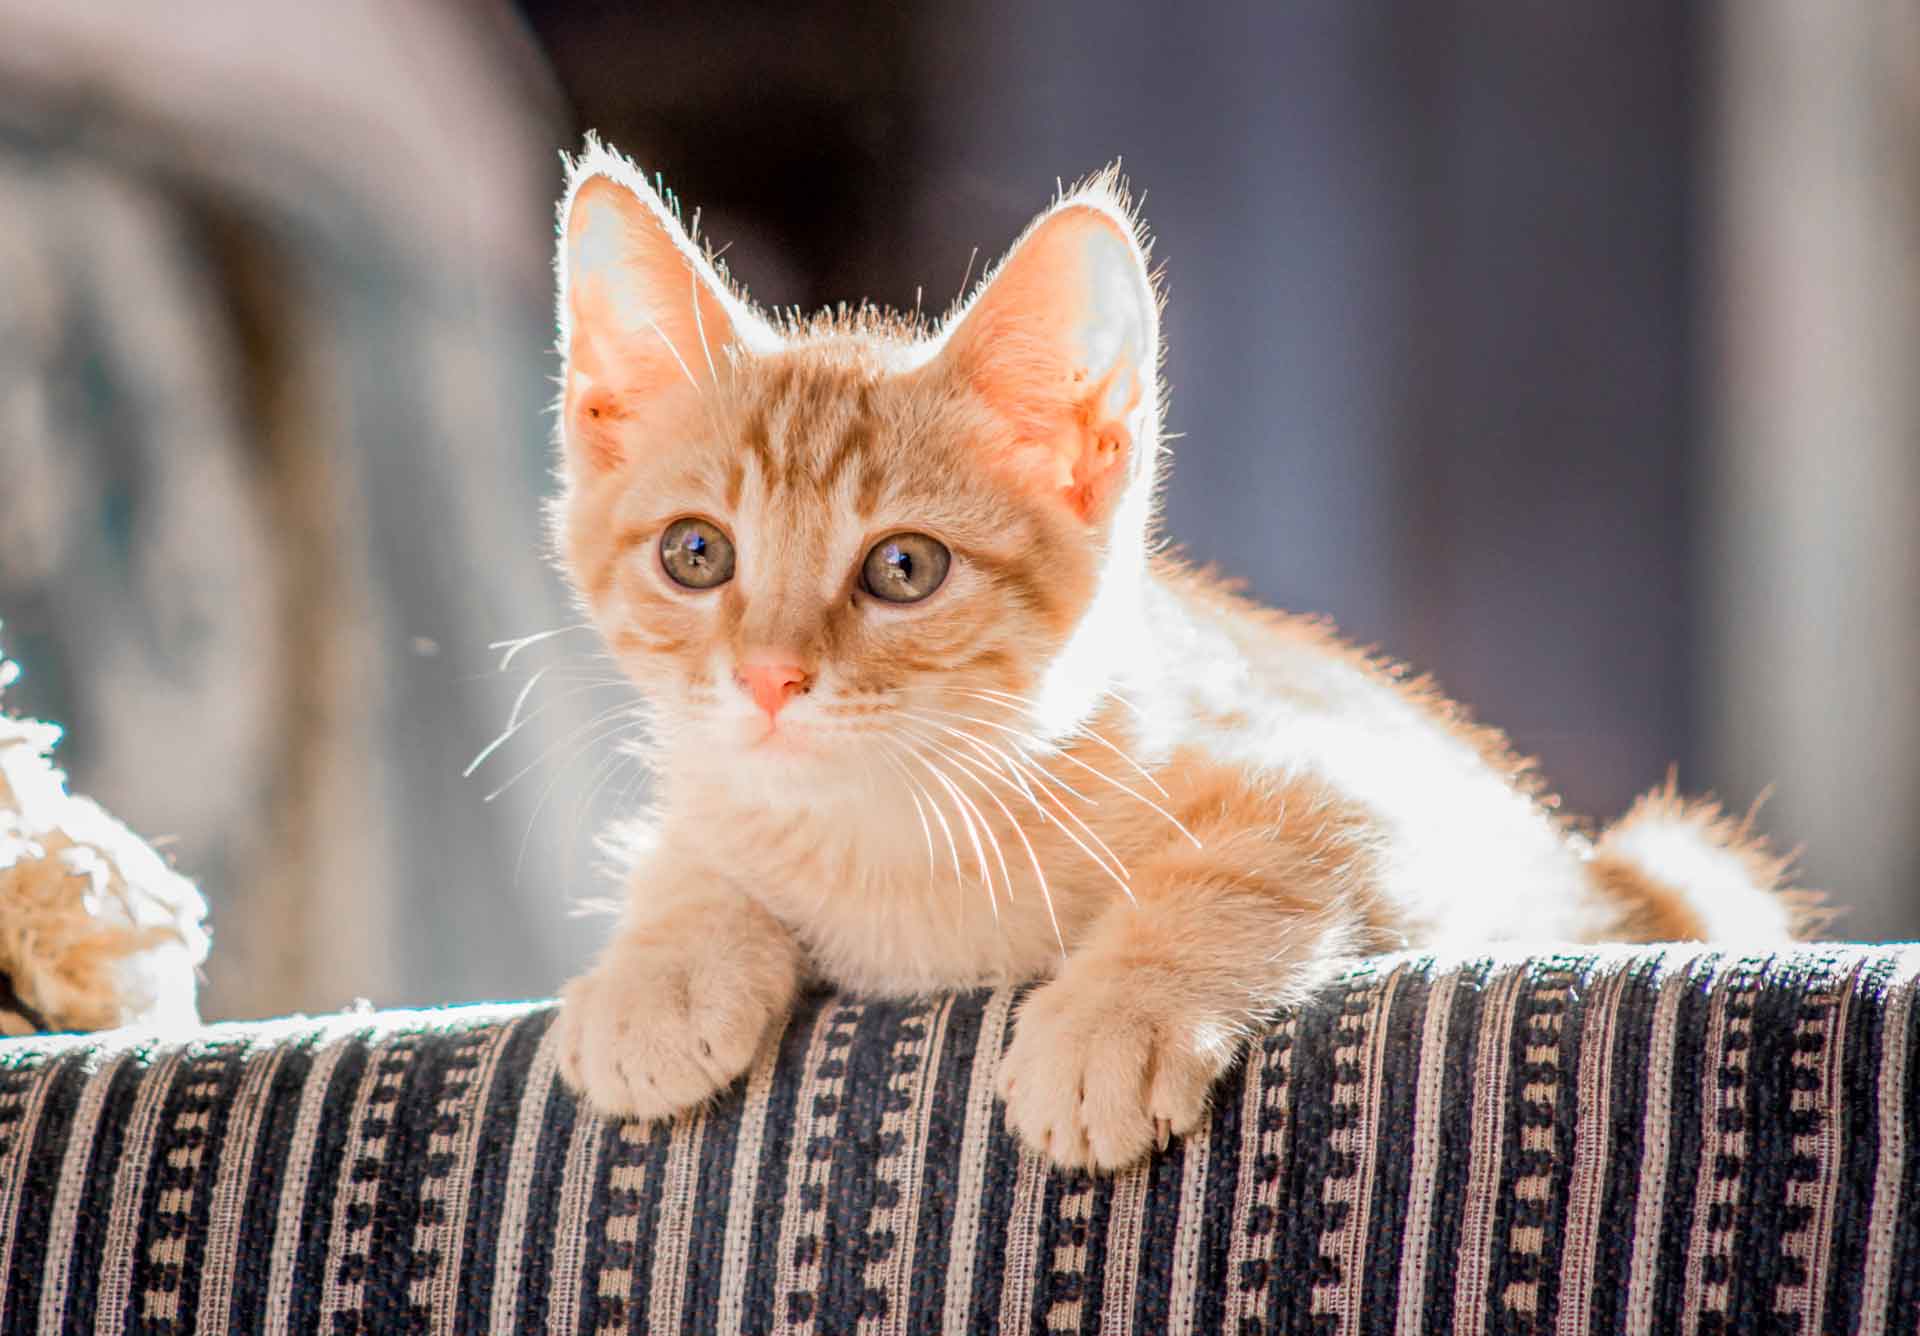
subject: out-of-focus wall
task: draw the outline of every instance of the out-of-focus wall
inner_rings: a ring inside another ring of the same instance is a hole
[[[1804,6],[1791,0],[1729,0],[1718,7],[1713,211],[1701,242],[1712,263],[1703,293],[1714,319],[1713,430],[1703,473],[1707,652],[1697,686],[1716,770],[1743,792],[1771,785],[1768,825],[1803,846],[1806,875],[1853,911],[1835,926],[1848,936],[1920,936],[1920,325],[1920,9],[1907,5]]]
[[[594,888],[590,839],[577,834],[587,770],[551,789],[556,757],[618,720],[598,708],[625,698],[565,637],[532,651],[506,676],[488,642],[574,620],[543,561],[538,496],[547,486],[551,199],[563,129],[552,84],[510,11],[486,3],[0,6],[0,619],[27,676],[8,702],[70,725],[63,757],[78,784],[149,833],[208,887],[216,926],[205,1008],[213,1015],[544,992],[580,960],[596,930],[569,917],[569,901]],[[472,781],[464,764],[504,725],[535,652],[561,661],[535,705],[548,708]],[[522,766],[528,777],[489,805],[483,796]]]

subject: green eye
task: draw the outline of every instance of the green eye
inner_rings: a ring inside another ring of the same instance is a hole
[[[884,601],[899,604],[917,603],[931,594],[942,584],[950,566],[950,554],[947,548],[932,537],[917,533],[901,533],[881,540],[866,554],[861,573],[861,585],[868,593]]]
[[[705,519],[689,517],[674,521],[663,533],[660,544],[661,563],[670,578],[680,585],[691,589],[702,590],[719,586],[732,578],[735,562],[734,548],[731,540],[718,526]]]

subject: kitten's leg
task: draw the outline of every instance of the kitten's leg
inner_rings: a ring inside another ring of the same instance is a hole
[[[1028,996],[998,1077],[1010,1127],[1028,1144],[1064,1167],[1120,1168],[1200,1125],[1214,1084],[1238,1058],[1247,1036],[1277,1010],[1294,1003],[1362,948],[1374,843],[1364,818],[1308,780],[1275,791],[1241,784],[1228,802],[1211,801],[1187,823],[1204,842],[1202,850],[1183,843],[1134,871],[1134,901],[1114,903],[1052,981]]]
[[[649,1119],[665,1117],[698,1104],[736,1079],[748,1066],[770,1024],[790,1009],[797,983],[801,954],[791,936],[761,906],[729,886],[724,878],[690,864],[669,865],[663,856],[634,873],[629,908],[620,930],[593,967],[564,988],[556,1030],[561,1076],[600,1113]]]

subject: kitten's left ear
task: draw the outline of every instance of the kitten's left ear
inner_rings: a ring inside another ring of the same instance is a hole
[[[584,153],[570,165],[568,190],[562,207],[558,264],[560,283],[559,318],[566,369],[561,418],[569,472],[577,476],[609,472],[660,439],[685,428],[698,409],[698,398],[719,375],[731,344],[763,352],[779,337],[728,287],[665,202],[633,164],[589,137]]]
[[[1089,524],[1105,521],[1133,481],[1149,486],[1158,433],[1158,300],[1147,257],[1118,178],[1111,170],[1065,196],[1028,229],[947,333],[937,364],[964,378],[1006,428],[1006,437],[993,445],[996,461],[1036,491],[1056,497]]]

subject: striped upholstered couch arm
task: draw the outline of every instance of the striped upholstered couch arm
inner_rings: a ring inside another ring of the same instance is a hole
[[[1371,961],[1266,1035],[1217,1099],[1207,1131],[1115,1179],[1050,1173],[1011,1143],[990,1090],[1015,997],[982,993],[909,1004],[809,997],[744,1085],[703,1116],[651,1129],[590,1118],[555,1080],[548,1006],[496,1007],[212,1027],[179,1043],[126,1034],[0,1044],[0,1327],[7,1331],[1083,1331],[1905,1331],[1920,1327],[1920,950],[1821,948],[1751,959],[1678,948],[1487,959]]]

